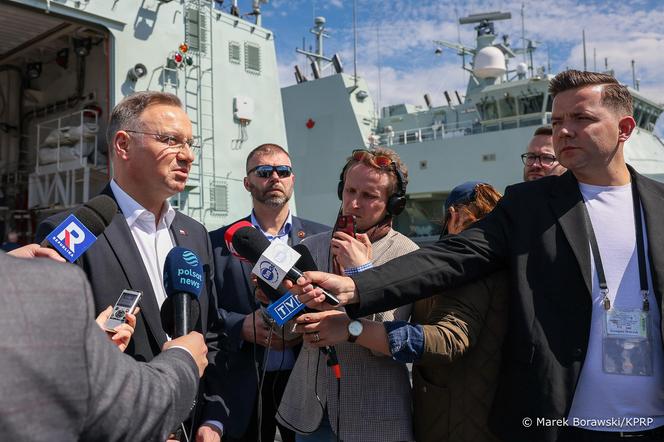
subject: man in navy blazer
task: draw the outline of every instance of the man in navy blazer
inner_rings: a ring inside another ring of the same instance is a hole
[[[251,277],[251,265],[233,256],[225,244],[224,235],[228,226],[210,233],[214,253],[215,273],[219,310],[224,324],[225,336],[215,362],[221,372],[221,378],[216,379],[220,391],[217,403],[206,408],[206,419],[219,421],[223,424],[224,441],[258,441],[258,423],[260,414],[262,441],[274,440],[276,422],[275,414],[302,340],[283,341],[280,335],[271,332],[258,311],[259,306],[254,296],[254,284]],[[246,166],[247,175],[244,179],[244,187],[252,194],[253,212],[243,220],[251,222],[271,241],[280,241],[293,246],[312,234],[328,230],[326,226],[292,216],[287,203],[292,196],[295,178],[288,153],[280,146],[273,144],[263,144],[248,154]],[[285,442],[294,441],[294,432],[279,426],[280,434]],[[266,373],[261,393],[262,407],[259,414],[258,405],[258,385],[264,369]],[[270,349],[266,365],[262,364],[268,345]]]
[[[192,125],[177,96],[165,93],[146,91],[128,96],[113,109],[108,128],[109,150],[113,165],[113,178],[103,191],[118,203],[118,211],[109,225],[90,248],[79,258],[78,263],[86,273],[92,287],[95,304],[95,314],[114,304],[124,289],[140,290],[144,293],[139,303],[140,309],[134,334],[125,353],[140,361],[150,361],[157,355],[168,338],[162,327],[160,308],[166,297],[163,281],[163,269],[166,256],[173,247],[180,246],[192,250],[199,258],[204,268],[204,284],[200,298],[200,316],[194,329],[207,336],[209,342],[216,342],[214,331],[219,327],[219,319],[215,302],[212,257],[212,250],[206,229],[198,222],[172,208],[167,199],[184,190],[194,156],[194,143],[192,139]],[[41,240],[66,217],[67,212],[52,216],[41,223],[37,232],[37,242]],[[213,392],[206,375],[203,379],[203,390],[210,396]],[[214,348],[209,348],[210,360],[214,357]],[[210,364],[208,373],[215,368]]]

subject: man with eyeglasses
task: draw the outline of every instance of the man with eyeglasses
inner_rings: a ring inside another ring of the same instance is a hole
[[[553,147],[552,134],[553,134],[551,126],[541,126],[536,129],[531,140],[528,145],[527,152],[520,156],[524,165],[523,178],[524,181],[532,181],[550,175],[562,175],[567,169],[557,161]]]
[[[216,362],[224,371],[218,381],[221,386],[221,398],[216,407],[206,409],[206,418],[219,421],[223,424],[223,441],[256,441],[260,430],[262,441],[274,441],[276,426],[275,414],[302,340],[283,341],[280,334],[272,333],[270,327],[264,322],[254,295],[255,285],[251,277],[251,265],[234,257],[226,246],[224,239],[225,227],[210,233],[214,252],[215,268],[215,281],[218,292],[218,301],[226,335]],[[295,245],[310,235],[330,229],[326,226],[294,216],[291,212],[288,203],[292,196],[295,178],[288,153],[280,145],[269,143],[259,146],[249,153],[246,163],[245,189],[251,194],[253,209],[250,215],[243,219],[250,222],[270,240]],[[295,434],[279,424],[279,431],[283,442],[294,441]],[[264,370],[266,374],[259,393],[259,379]],[[267,360],[263,359],[268,347]]]
[[[167,93],[144,91],[128,96],[115,106],[111,114],[107,132],[108,148],[113,167],[113,178],[102,192],[117,201],[118,211],[110,224],[78,261],[91,283],[95,304],[95,315],[114,304],[124,289],[141,290],[140,310],[133,337],[125,352],[140,361],[151,361],[169,339],[162,327],[160,308],[166,298],[163,277],[165,259],[172,248],[178,246],[192,250],[198,257],[204,269],[204,285],[199,299],[201,315],[194,329],[208,336],[208,342],[214,339],[219,317],[213,295],[214,291],[212,251],[207,231],[200,223],[173,209],[168,199],[184,190],[197,147],[192,138],[192,125],[178,97]],[[62,213],[51,217],[40,224],[37,234],[37,243],[58,225],[69,213]],[[211,363],[204,378],[204,393],[214,395],[213,386],[205,380],[214,368]],[[214,349],[210,348],[209,355],[213,357]],[[202,408],[197,406],[195,414]]]

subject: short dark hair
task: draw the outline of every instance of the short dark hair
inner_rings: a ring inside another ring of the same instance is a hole
[[[150,106],[158,104],[165,105],[169,105],[182,108],[182,102],[176,95],[168,93],[155,91],[142,91],[133,94],[126,97],[115,106],[111,113],[107,131],[107,143],[111,144],[115,135],[119,130],[132,129],[136,129],[136,123],[141,114]]]
[[[260,145],[254,149],[248,154],[245,165],[247,173],[249,172],[249,164],[252,158],[256,156],[271,155],[275,153],[280,152],[286,155],[290,159],[289,153],[282,147],[274,143],[266,143]]]
[[[547,126],[541,126],[536,129],[533,135],[533,137],[542,135],[547,136],[552,136],[553,132],[551,126],[545,125]]]
[[[626,115],[633,115],[633,101],[632,96],[626,86],[621,84],[611,75],[601,73],[575,70],[566,70],[556,75],[551,81],[549,85],[549,92],[554,99],[557,94],[565,91],[582,87],[596,85],[602,85],[601,104],[616,112]]]

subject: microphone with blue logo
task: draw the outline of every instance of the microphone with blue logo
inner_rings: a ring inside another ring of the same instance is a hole
[[[118,209],[117,202],[107,195],[98,195],[79,207],[43,239],[40,245],[57,251],[70,262],[76,261],[96,240],[111,222]],[[41,236],[38,231],[37,238]]]
[[[161,318],[164,331],[173,338],[181,337],[193,331],[200,317],[200,306],[198,301],[203,285],[203,268],[197,255],[189,249],[181,247],[174,247],[167,255],[164,266],[164,285],[167,298],[161,308]]]

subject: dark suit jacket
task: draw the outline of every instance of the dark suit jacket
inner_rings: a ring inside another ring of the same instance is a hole
[[[159,307],[147,272],[124,215],[119,210],[110,224],[87,251],[77,261],[87,275],[92,287],[95,305],[95,315],[116,302],[123,289],[139,290],[143,292],[139,305],[141,310],[138,316],[135,331],[126,353],[140,361],[150,361],[159,353],[167,338],[162,326]],[[212,250],[207,232],[200,223],[177,211],[170,228],[176,245],[192,250],[199,258],[203,266],[204,274],[204,285],[199,299],[200,305],[200,317],[194,328],[205,336],[209,344],[209,357],[212,362],[216,349],[217,338],[216,331],[220,327],[214,294],[214,267],[212,263]],[[40,224],[37,233],[37,242],[39,242],[68,216],[68,211],[48,218]],[[210,395],[215,391],[213,371],[215,366],[211,363],[205,373],[203,390]],[[101,192],[114,198],[110,184]]]
[[[0,278],[2,285],[0,292],[0,333],[2,337],[0,364],[0,439],[10,441],[125,441],[164,440],[172,429],[187,416],[198,386],[198,370],[191,356],[181,348],[168,350],[147,364],[138,363],[117,350],[94,321],[92,295],[84,274],[76,267],[42,258],[33,260],[17,259],[0,252]]]
[[[225,336],[220,345],[220,349],[215,362],[220,372],[220,397],[215,406],[207,406],[205,418],[219,420],[224,424],[224,433],[237,438],[241,437],[245,432],[254,408],[257,389],[256,367],[254,363],[254,355],[257,361],[263,361],[264,347],[244,342],[241,336],[242,325],[245,317],[260,307],[253,296],[253,285],[250,278],[252,266],[231,255],[224,241],[224,234],[229,226],[210,232],[210,236],[214,253],[215,273],[219,310],[224,326]],[[291,245],[297,244],[309,235],[329,230],[327,226],[293,216],[292,227],[289,238]],[[242,219],[250,222],[250,217]]]
[[[587,349],[591,319],[591,276],[589,241],[584,229],[583,200],[574,175],[569,172],[560,177],[550,177],[509,187],[505,195],[491,214],[459,235],[445,237],[435,244],[353,277],[360,297],[360,306],[348,306],[347,311],[356,316],[384,310],[432,295],[438,291],[456,287],[501,268],[508,268],[513,292],[510,297],[510,317],[504,362],[492,415],[493,429],[508,441],[554,441],[558,436],[556,427],[540,427],[524,428],[521,421],[525,417],[561,418],[568,414]],[[632,170],[645,214],[649,257],[655,293],[661,311],[664,282],[664,185],[637,174]]]

